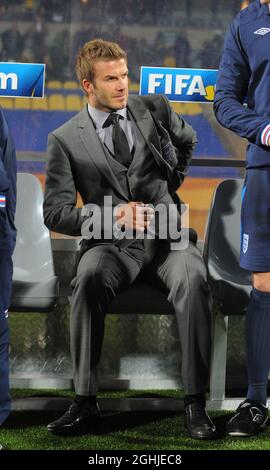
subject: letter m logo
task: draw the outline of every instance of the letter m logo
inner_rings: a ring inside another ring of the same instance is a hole
[[[8,84],[10,84],[9,88],[12,90],[17,90],[18,88],[18,76],[14,73],[10,73],[6,74],[2,72],[0,72],[0,89],[5,90],[8,88]],[[7,82],[10,81],[9,83]]]

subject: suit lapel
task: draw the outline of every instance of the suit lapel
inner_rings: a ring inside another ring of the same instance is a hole
[[[135,122],[143,136],[152,154],[156,153],[155,152],[155,148],[159,152],[161,151],[160,146],[159,138],[157,132],[156,127],[150,112],[143,104],[139,97],[131,95],[128,100],[128,109],[134,118]]]
[[[103,148],[92,121],[85,106],[78,116],[78,125],[80,137],[84,145],[86,152],[86,158],[90,157],[91,161],[121,195],[125,200],[128,200],[128,196],[123,190],[112,170],[108,162]]]

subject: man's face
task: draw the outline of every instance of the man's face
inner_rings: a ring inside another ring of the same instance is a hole
[[[94,63],[94,78],[93,83],[83,79],[83,86],[88,95],[89,104],[94,107],[103,111],[110,112],[113,110],[117,110],[125,108],[127,104],[128,92],[128,71],[125,59],[120,59],[116,60],[99,60]]]

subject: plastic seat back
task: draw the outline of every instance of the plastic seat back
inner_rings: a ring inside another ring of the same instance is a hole
[[[241,313],[246,307],[251,289],[251,274],[239,266],[240,243],[241,231],[241,203],[242,197],[243,179],[228,179],[219,184],[214,194],[210,210],[206,229],[204,255],[208,273],[208,279],[214,299],[218,304],[222,312],[226,314]]]
[[[55,303],[58,293],[58,280],[54,272],[52,251],[49,231],[44,224],[43,219],[43,195],[41,185],[39,181],[34,175],[26,173],[18,173],[17,178],[17,207],[16,211],[15,224],[17,228],[17,240],[15,250],[13,255],[14,271],[13,281],[12,310],[21,310],[48,311]]]

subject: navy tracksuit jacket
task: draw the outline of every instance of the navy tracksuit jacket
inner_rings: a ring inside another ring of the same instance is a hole
[[[12,284],[12,274],[13,270],[12,261],[12,254],[15,246],[16,236],[16,230],[14,225],[14,221],[16,201],[16,157],[14,144],[6,123],[3,113],[0,108],[0,426],[9,413],[10,409],[9,382],[9,368],[8,364],[9,344],[9,337],[7,319],[7,311],[10,303]]]
[[[267,145],[267,140],[270,134],[270,17],[268,4],[261,5],[259,0],[255,0],[245,9],[240,12],[231,24],[228,31],[219,70],[214,103],[214,110],[218,121],[223,125],[243,137],[248,139],[250,143],[247,152],[247,168],[270,167],[270,149]],[[247,96],[247,107],[242,104]]]

